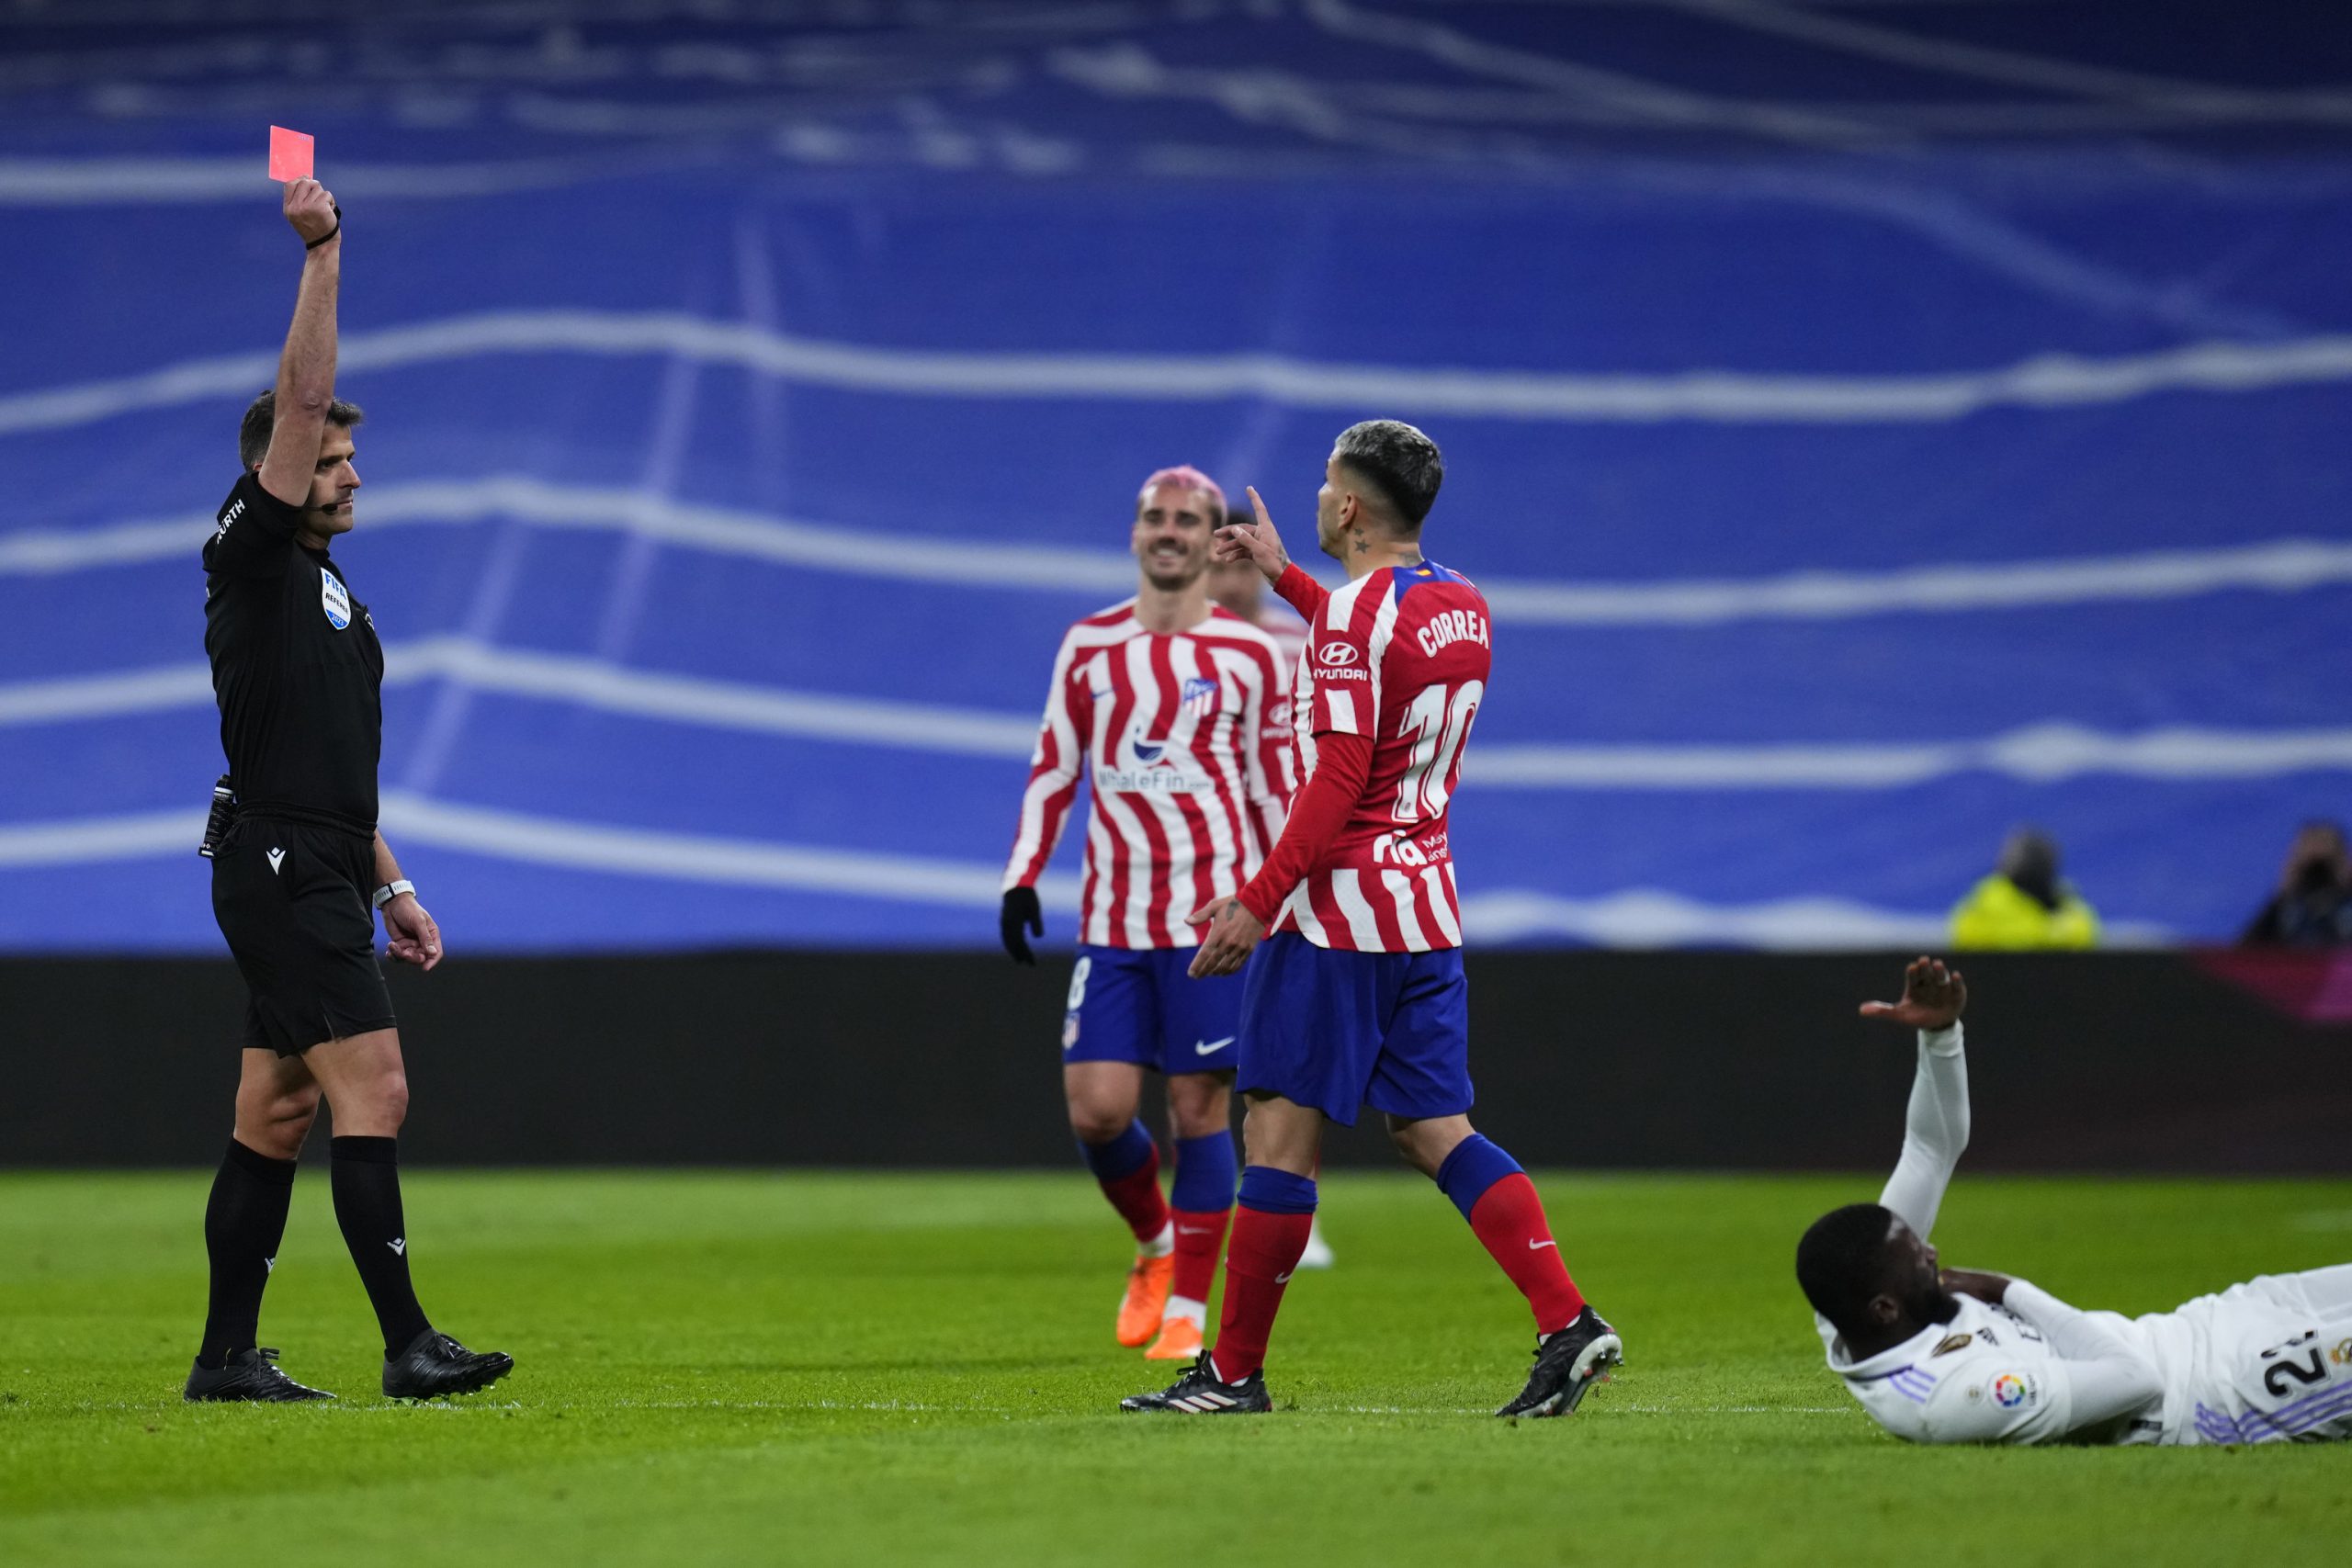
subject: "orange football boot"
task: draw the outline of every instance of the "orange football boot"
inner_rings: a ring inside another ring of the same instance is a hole
[[[1153,1359],[1192,1361],[1197,1358],[1204,1347],[1203,1328],[1187,1317],[1173,1317],[1163,1321],[1158,1339],[1145,1351],[1146,1358]]]
[[[1150,1341],[1159,1327],[1171,1286],[1174,1259],[1172,1255],[1158,1257],[1138,1257],[1129,1275],[1117,1319],[1116,1337],[1122,1347],[1139,1348]]]

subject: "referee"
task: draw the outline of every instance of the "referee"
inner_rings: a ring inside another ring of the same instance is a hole
[[[339,1225],[383,1330],[385,1395],[416,1399],[480,1390],[513,1369],[507,1353],[475,1354],[432,1327],[413,1292],[395,1150],[408,1092],[390,996],[375,954],[372,905],[382,911],[391,956],[431,971],[444,956],[438,932],[376,828],[383,657],[371,618],[328,553],[333,538],[353,527],[355,407],[333,398],[342,220],[329,191],[306,177],[285,186],[283,213],[307,247],[298,298],[276,385],[244,412],[240,434],[241,476],[205,548],[207,642],[234,808],[217,842],[209,831],[215,916],[250,990],[233,1136],[211,1190],[204,1223],[211,1283],[203,1340],[184,1392],[187,1400],[286,1402],[334,1397],[293,1381],[255,1341],[260,1303],[285,1228],[297,1158],[323,1094],[334,1111],[332,1191]]]

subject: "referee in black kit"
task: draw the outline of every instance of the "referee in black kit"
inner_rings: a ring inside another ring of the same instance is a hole
[[[395,1149],[408,1091],[390,996],[375,953],[371,905],[382,911],[391,956],[431,971],[444,956],[438,932],[376,829],[383,656],[371,618],[328,555],[332,539],[353,527],[355,407],[334,399],[342,217],[329,192],[307,177],[287,184],[282,209],[308,252],[276,387],[244,412],[240,434],[241,476],[205,548],[207,643],[234,801],[224,831],[208,833],[215,916],[250,990],[233,1136],[211,1190],[204,1223],[211,1283],[203,1340],[184,1392],[189,1401],[299,1401],[334,1397],[294,1382],[255,1341],[260,1302],[285,1230],[297,1159],[323,1093],[334,1112],[332,1189],[337,1221],[383,1331],[385,1395],[415,1399],[479,1390],[513,1370],[510,1355],[471,1352],[431,1326],[413,1291]]]

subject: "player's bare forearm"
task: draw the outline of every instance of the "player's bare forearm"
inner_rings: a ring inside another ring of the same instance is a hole
[[[374,838],[374,853],[376,871],[376,886],[379,887],[401,879],[401,868],[388,842],[379,829]]]
[[[336,363],[341,228],[333,196],[314,180],[289,181],[283,200],[286,218],[306,247],[297,304],[281,358],[276,390],[280,420],[292,409],[315,412],[321,423],[332,400]]]
[[[321,434],[333,400],[337,357],[341,233],[332,195],[312,180],[290,181],[284,199],[286,218],[304,243],[323,240],[306,251],[294,313],[281,355],[276,387],[276,412],[270,448],[262,468],[262,486],[278,499],[295,506],[306,502]]]
[[[306,256],[293,317],[282,353],[277,383],[277,428],[282,430],[298,419],[322,426],[333,398],[337,359],[337,317],[340,237]]]
[[[396,961],[411,964],[429,973],[446,954],[437,925],[411,891],[399,894],[382,905],[381,912],[388,940],[388,952]],[[402,881],[401,867],[379,830],[373,842],[378,888]]]

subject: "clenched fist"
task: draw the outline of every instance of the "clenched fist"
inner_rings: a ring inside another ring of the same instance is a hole
[[[309,247],[336,231],[340,220],[339,208],[329,191],[314,179],[306,177],[286,182],[283,197],[283,209],[286,219]]]

